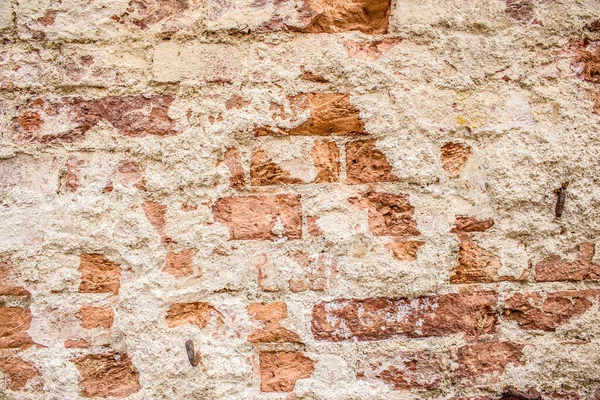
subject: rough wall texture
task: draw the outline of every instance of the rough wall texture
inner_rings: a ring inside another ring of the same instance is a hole
[[[600,257],[595,253],[600,241],[600,3],[596,0],[113,0],[98,1],[0,0],[0,397],[4,399],[72,399],[92,397],[142,399],[286,399],[579,400],[600,398]]]

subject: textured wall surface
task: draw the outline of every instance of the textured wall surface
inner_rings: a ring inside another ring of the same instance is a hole
[[[600,399],[600,212],[600,1],[589,0],[0,0],[0,399],[296,399],[569,400]]]

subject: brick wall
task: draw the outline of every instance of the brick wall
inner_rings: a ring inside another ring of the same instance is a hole
[[[108,0],[102,1],[0,0],[0,399],[128,398],[133,399],[293,399],[569,400],[600,399],[600,199],[600,4],[595,0]]]

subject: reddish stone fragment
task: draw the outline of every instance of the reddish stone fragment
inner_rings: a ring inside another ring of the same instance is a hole
[[[220,198],[211,208],[216,221],[225,224],[230,230],[232,240],[269,240],[284,237],[291,239],[298,239],[302,237],[302,220],[300,196],[294,195],[277,195],[273,196],[239,196]]]
[[[290,172],[283,169],[278,165],[272,161],[265,151],[261,149],[255,149],[252,154],[251,165],[250,169],[251,183],[254,186],[260,186],[286,184],[300,184],[305,182],[301,179],[291,177]]]
[[[292,129],[284,130],[278,128],[264,127],[260,127],[256,129],[257,136],[270,135],[316,135],[320,136],[335,135],[352,135],[367,134],[364,130],[364,124],[357,109],[351,104],[349,94],[325,93],[310,93],[299,95],[289,100],[297,108],[303,108],[307,107],[310,111],[310,115],[307,121]]]
[[[75,339],[77,340],[71,339],[69,339],[64,342],[64,347],[68,349],[73,348],[90,348],[92,344],[88,341],[83,339]]]
[[[112,308],[106,308],[87,306],[82,306],[77,315],[79,319],[80,317],[82,327],[86,329],[103,328],[109,328],[112,326],[114,318],[114,313]]]
[[[188,249],[177,253],[172,251],[167,252],[166,265],[163,271],[171,274],[178,277],[193,275],[193,258],[197,251],[196,249]]]
[[[15,286],[10,282],[10,278],[13,272],[13,266],[10,262],[0,262],[0,296],[31,296],[30,292],[24,288],[20,286]]]
[[[510,276],[504,277],[499,276],[497,271],[501,266],[500,258],[492,253],[476,244],[466,235],[460,235],[460,240],[458,252],[458,259],[455,269],[451,272],[450,282],[455,284],[468,283],[485,283],[509,280],[515,280]]]
[[[400,180],[392,171],[392,167],[387,160],[386,156],[380,151],[375,148],[376,140],[367,140],[365,141],[358,141],[347,143],[346,148],[347,183],[352,184],[358,184],[380,182],[395,182]]]
[[[81,395],[86,398],[97,397],[114,397],[121,398],[126,397],[140,390],[139,373],[133,364],[129,355],[124,353],[105,353],[103,354],[92,354],[76,357],[71,360],[77,368],[82,378],[80,382],[82,387]]]
[[[227,100],[225,104],[225,106],[227,110],[236,109],[240,109],[246,107],[250,105],[250,101],[246,101],[239,95],[234,95],[234,96]]]
[[[394,390],[410,391],[422,389],[429,390],[434,390],[439,388],[443,375],[442,365],[438,356],[428,351],[421,351],[419,352],[399,352],[376,354],[377,355],[369,354],[367,361],[360,363],[357,372],[357,378],[365,380],[380,380],[389,385]]]
[[[319,303],[313,307],[312,333],[317,340],[341,341],[352,340],[382,340],[399,337],[407,337],[411,338],[448,335],[463,332],[470,336],[476,336],[495,332],[496,322],[495,309],[498,295],[488,292],[481,293],[453,294],[415,298],[387,298],[343,299]]]
[[[262,352],[259,354],[261,383],[261,392],[289,392],[293,391],[297,380],[310,377],[314,369],[315,362],[299,352],[274,351],[276,352]]]
[[[313,181],[315,183],[330,183],[339,181],[340,167],[340,159],[339,150],[336,144],[333,142],[324,141],[315,143],[311,153],[313,161],[318,172]]]
[[[396,240],[387,244],[386,247],[392,251],[393,256],[397,259],[401,261],[412,261],[416,260],[418,249],[426,243],[422,241],[414,241]]]
[[[506,0],[506,14],[512,19],[522,24],[526,24],[532,21],[534,17],[534,13],[533,4],[531,0]]]
[[[28,381],[39,376],[39,372],[33,363],[25,361],[17,357],[11,358],[0,358],[0,368],[4,374],[8,381],[8,389],[15,391],[18,391],[24,388]]]
[[[413,236],[420,235],[413,217],[414,213],[414,207],[410,204],[408,195],[400,195],[385,193],[367,192],[360,198],[351,198],[350,203],[358,206],[363,209],[368,209],[369,228],[372,234],[376,236]]]
[[[145,214],[149,221],[164,241],[166,236],[165,232],[166,218],[166,214],[169,206],[155,202],[151,201],[147,201],[141,204]]]
[[[238,189],[242,189],[245,185],[245,179],[244,172],[241,160],[241,155],[240,151],[236,148],[229,148],[225,153],[223,161],[229,170],[230,176],[229,180],[230,182],[230,187]],[[221,161],[217,164],[220,165]]]
[[[595,245],[592,243],[583,243],[578,246],[579,254],[573,263],[556,256],[551,257],[537,264],[535,268],[535,277],[536,281],[571,281],[596,280],[600,280],[600,265],[592,262],[595,252]]]
[[[309,235],[315,237],[320,237],[324,235],[324,233],[319,227],[316,221],[320,218],[317,216],[307,216],[307,222]]]
[[[467,379],[490,373],[503,373],[506,367],[510,362],[514,365],[525,365],[525,362],[521,361],[523,355],[522,350],[525,345],[509,342],[489,342],[487,343],[481,343],[469,344],[461,347],[457,350],[456,359],[458,367],[454,372],[454,376],[458,379]]]
[[[482,232],[487,230],[491,228],[494,224],[494,220],[490,218],[488,219],[479,220],[474,217],[466,216],[456,216],[455,227],[449,232],[456,233],[461,233]]]
[[[464,165],[470,157],[472,151],[470,146],[462,143],[445,143],[441,149],[441,160],[443,169],[452,177],[458,177]]]
[[[125,186],[131,187],[135,187],[139,189],[144,189],[146,184],[144,176],[144,170],[137,161],[131,160],[123,160],[119,162],[117,169],[119,175],[119,179],[121,183]]]
[[[114,263],[101,254],[91,254],[83,253],[80,257],[80,264],[79,271],[82,275],[79,287],[79,292],[86,293],[107,293],[111,292],[115,294],[119,294],[121,269],[119,264]]]
[[[369,42],[364,42],[344,41],[343,43],[350,58],[374,61],[378,59],[392,48],[401,42],[401,39],[395,38],[385,38],[387,39]]]
[[[281,326],[280,322],[288,316],[286,303],[282,302],[275,302],[270,304],[264,303],[253,303],[248,306],[248,313],[252,320],[262,322],[264,327],[251,333],[248,339],[250,343],[300,342],[299,336],[295,333]]]
[[[517,293],[507,299],[504,305],[504,317],[508,320],[517,322],[522,329],[531,330],[556,331],[556,328],[567,323],[572,319],[582,315],[592,307],[593,303],[589,299],[598,298],[600,291],[590,290],[582,290],[580,291],[566,291],[546,293],[540,292]]]
[[[315,15],[309,23],[304,28],[298,29],[302,32],[309,33],[331,33],[357,30],[369,34],[383,34],[387,33],[391,2],[390,0],[305,0],[309,13]]]
[[[218,325],[222,325],[223,321],[222,315],[216,310],[212,304],[204,302],[196,302],[192,303],[176,303],[171,305],[168,311],[166,318],[167,326],[172,327],[187,324],[194,324],[201,328],[205,328],[212,318],[216,318]]]
[[[570,44],[571,49],[574,54],[574,57],[570,68],[582,79],[591,83],[600,84],[600,40],[595,41],[585,38]]]
[[[30,327],[32,318],[30,310],[19,307],[4,307],[0,306],[0,349],[13,348],[27,348],[33,345],[34,343],[27,332]]]
[[[79,188],[80,184],[80,179],[81,170],[85,163],[83,160],[79,160],[72,158],[67,161],[66,165],[67,169],[67,172],[65,180],[65,185],[67,189],[71,191],[75,191]]]

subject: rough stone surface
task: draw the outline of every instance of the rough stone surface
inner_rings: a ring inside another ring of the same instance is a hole
[[[52,400],[94,398],[162,399],[341,400],[600,400],[600,163],[600,6],[597,0],[0,0],[0,400]]]

